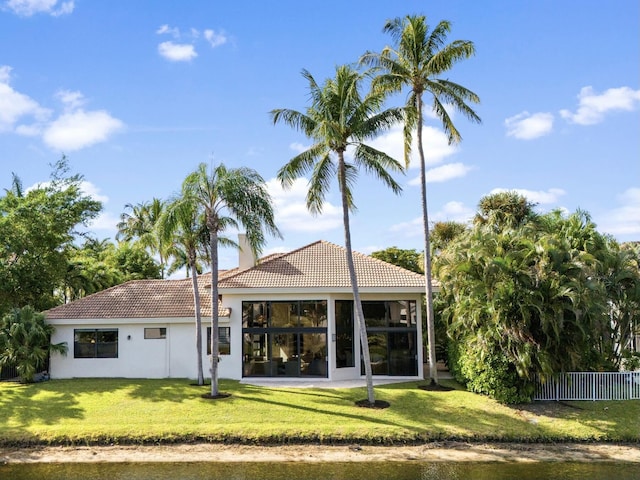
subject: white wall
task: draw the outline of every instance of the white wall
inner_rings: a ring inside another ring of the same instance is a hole
[[[170,319],[111,319],[49,320],[55,328],[52,343],[66,342],[69,350],[66,358],[54,353],[51,358],[50,372],[51,378],[97,377],[154,378],[197,378],[194,318],[174,318]],[[328,380],[361,379],[359,361],[354,368],[335,368],[334,313],[334,300],[339,299],[353,299],[351,294],[329,294],[289,293],[243,294],[223,295],[223,305],[231,308],[231,318],[220,318],[220,326],[230,326],[231,355],[220,355],[219,378],[242,379],[242,301],[281,300],[326,300],[329,320],[327,332],[328,352]],[[74,330],[88,328],[118,328],[118,358],[74,358]],[[417,329],[418,342],[422,340],[421,321],[421,298],[419,294],[405,294],[361,293],[362,300],[416,300],[418,322]],[[210,377],[210,356],[206,355],[206,331],[211,319],[202,318],[203,368],[205,378]],[[167,339],[144,339],[144,327],[163,327],[167,329]],[[418,348],[418,379],[423,377],[422,348]],[[359,331],[354,333],[355,345],[355,359],[360,358]]]
[[[67,342],[68,352],[67,357],[56,354],[51,356],[50,373],[52,378],[95,377],[158,378],[197,378],[194,319],[88,319],[79,321],[50,320],[56,329],[52,339],[52,343]],[[74,358],[74,329],[86,329],[89,328],[100,328],[118,329],[118,358]],[[167,329],[166,339],[144,339],[144,329],[151,327],[162,327]],[[203,368],[205,376],[209,375],[209,358],[206,354],[206,327],[209,323],[203,320]]]

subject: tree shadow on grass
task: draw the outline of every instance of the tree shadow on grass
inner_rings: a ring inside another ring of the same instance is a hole
[[[72,393],[57,388],[55,382],[46,382],[35,384],[25,385],[17,384],[9,385],[3,384],[0,390],[0,437],[5,437],[10,435],[2,435],[1,431],[26,433],[23,429],[40,424],[53,425],[64,419],[82,419],[85,413]]]

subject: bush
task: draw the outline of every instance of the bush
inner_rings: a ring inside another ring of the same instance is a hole
[[[501,351],[495,348],[490,349],[488,354],[481,355],[481,350],[475,345],[473,337],[460,340],[450,341],[448,351],[449,369],[456,380],[466,386],[469,391],[486,395],[504,404],[530,403],[534,390],[534,383],[519,377],[514,366]]]
[[[56,344],[50,344],[50,338],[53,332],[53,327],[45,322],[44,315],[36,312],[29,305],[20,309],[15,309],[0,320],[0,366],[15,366],[18,374],[23,382],[30,383],[34,381],[36,375],[44,366],[50,352],[57,352],[64,355],[67,351],[66,343]]]

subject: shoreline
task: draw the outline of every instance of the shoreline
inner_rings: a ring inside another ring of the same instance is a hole
[[[331,446],[300,444],[295,445],[257,446],[214,444],[187,444],[144,446],[92,446],[74,447],[62,446],[0,447],[0,466],[7,464],[48,463],[58,463],[197,462],[395,462],[511,462],[515,463],[554,462],[585,462],[640,463],[640,444],[578,443],[538,444],[505,443],[434,442],[416,446],[365,446],[353,445]]]

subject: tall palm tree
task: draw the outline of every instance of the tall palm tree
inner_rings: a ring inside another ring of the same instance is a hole
[[[409,15],[386,21],[383,31],[390,34],[395,43],[395,48],[385,47],[381,53],[366,52],[361,58],[361,63],[378,67],[382,72],[375,81],[377,86],[388,92],[400,92],[405,85],[411,89],[406,105],[404,130],[405,162],[408,166],[411,151],[412,131],[416,131],[421,174],[421,195],[424,237],[427,319],[429,351],[429,371],[432,384],[438,382],[436,364],[431,256],[427,202],[425,163],[422,132],[423,124],[423,94],[430,94],[432,101],[432,109],[441,121],[450,145],[461,141],[461,137],[446,108],[449,104],[470,120],[479,123],[480,118],[468,103],[479,103],[479,97],[468,89],[441,76],[452,68],[454,64],[475,54],[475,47],[471,41],[459,40],[447,43],[447,35],[451,29],[450,21],[440,21],[431,31],[424,16]]]
[[[198,206],[188,194],[184,194],[168,204],[158,223],[158,230],[165,245],[174,245],[173,250],[184,252],[191,278],[194,299],[196,334],[197,372],[197,379],[198,385],[204,385],[204,380],[202,356],[202,337],[201,304],[198,283],[198,259],[203,249],[208,243],[208,234],[203,213]]]
[[[152,254],[158,254],[161,268],[161,277],[164,278],[167,258],[170,253],[160,233],[156,227],[163,213],[166,206],[164,201],[154,197],[151,202],[144,202],[136,205],[128,204],[125,205],[125,210],[130,210],[131,213],[123,212],[120,216],[121,221],[117,224],[118,232],[115,239],[127,241],[137,239],[143,247],[148,248]]]
[[[376,176],[395,193],[400,193],[401,187],[391,176],[388,170],[403,171],[402,165],[386,154],[365,144],[365,140],[371,140],[402,119],[402,109],[394,108],[383,111],[384,93],[371,91],[363,97],[359,91],[363,75],[348,66],[341,66],[336,69],[336,78],[326,80],[321,87],[307,70],[303,70],[302,75],[309,83],[311,104],[305,113],[288,109],[277,109],[270,112],[274,123],[282,122],[302,132],[315,143],[311,147],[293,158],[279,170],[277,176],[284,187],[290,187],[298,177],[311,173],[306,201],[307,207],[313,214],[321,213],[325,197],[329,189],[332,177],[337,176],[342,205],[346,253],[364,361],[369,403],[375,404],[372,375],[366,328],[359,292],[352,251],[349,218],[349,212],[355,209],[352,189],[360,168]],[[350,146],[354,149],[352,162],[346,162],[345,153]]]
[[[265,245],[265,232],[280,237],[280,233],[275,224],[272,202],[263,178],[254,170],[247,168],[237,168],[227,169],[222,163],[209,171],[205,163],[201,163],[196,170],[187,176],[183,183],[182,192],[184,197],[195,204],[204,215],[205,224],[209,235],[209,248],[212,278],[211,285],[211,397],[219,396],[218,383],[218,357],[219,353],[218,330],[219,319],[218,310],[218,244],[235,245],[235,243],[219,235],[230,228],[238,229],[242,224],[246,231],[246,238],[255,255]]]

